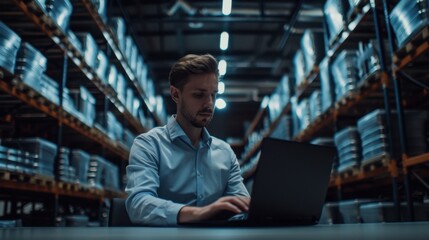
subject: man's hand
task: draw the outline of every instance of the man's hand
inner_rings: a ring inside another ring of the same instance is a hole
[[[178,219],[178,223],[196,222],[198,221],[211,219],[218,214],[225,211],[229,211],[233,213],[237,214],[244,211],[248,211],[249,206],[250,202],[250,197],[234,196],[227,196],[221,198],[209,205],[202,207],[198,207],[186,206],[181,209],[179,213]]]

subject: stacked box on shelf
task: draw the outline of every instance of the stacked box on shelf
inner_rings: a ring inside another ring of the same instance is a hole
[[[93,5],[97,11],[99,15],[103,21],[104,22],[108,21],[107,20],[106,9],[107,11],[107,0],[91,0],[91,1]]]
[[[343,222],[346,223],[362,223],[362,219],[360,209],[361,204],[366,204],[377,201],[373,199],[354,199],[352,200],[348,200],[340,201],[339,204],[339,210],[342,216]]]
[[[106,165],[106,160],[100,156],[95,155],[91,155],[90,160],[88,172],[88,184],[93,187],[101,189],[103,188],[102,183],[104,176]]]
[[[115,115],[111,112],[107,112],[107,131],[109,138],[111,138],[113,140],[122,140],[123,130],[123,128],[119,121],[116,119]]]
[[[107,81],[108,85],[109,85],[114,89],[116,89],[118,75],[118,71],[116,67],[113,64],[109,66],[107,77]]]
[[[128,111],[131,112],[133,111],[134,101],[134,92],[132,88],[128,87],[126,89],[126,98],[125,105]]]
[[[88,182],[88,174],[90,158],[90,155],[84,151],[79,149],[74,149],[71,151],[70,160],[70,165],[74,167],[76,170],[76,176],[79,183],[83,184],[87,184]]]
[[[123,141],[125,145],[129,148],[131,148],[132,145],[136,136],[136,135],[131,132],[130,130],[126,129],[124,129],[123,134],[124,132],[123,137]]]
[[[98,46],[96,42],[90,33],[76,33],[77,38],[79,39],[82,45],[83,50],[82,53],[85,61],[87,65],[93,69],[97,68],[96,67],[98,50]]]
[[[324,204],[324,205],[321,216],[319,222],[321,224],[336,224],[343,223],[342,215],[341,214],[339,210],[339,203],[337,202],[328,202]]]
[[[133,103],[131,113],[135,118],[138,118],[138,112],[140,108],[141,104],[141,102],[136,96],[133,101]]]
[[[53,143],[41,138],[22,138],[18,139],[6,139],[2,141],[2,144],[9,147],[25,151],[37,156],[38,162],[34,162],[35,169],[35,173],[51,177],[55,176],[54,175],[54,164],[55,158],[57,154],[57,146]]]
[[[138,115],[137,117],[140,122],[145,128],[150,129],[154,127],[154,122],[153,118],[152,118],[145,113],[143,109],[140,108],[137,113],[138,113]]]
[[[101,51],[98,51],[96,59],[95,70],[97,75],[103,83],[107,84],[108,82],[108,76],[109,62],[108,58],[104,52],[100,50]]]
[[[20,47],[21,42],[21,38],[13,31],[1,21],[0,22],[0,66],[5,69],[11,73],[14,73],[15,66],[16,62],[17,54]]]
[[[334,139],[338,154],[339,159],[339,163],[337,171],[341,173],[350,169],[357,168],[360,166],[361,156],[361,145],[359,133],[356,127],[347,127],[338,132],[334,134]]]
[[[73,7],[69,0],[47,0],[45,1],[46,5],[46,10],[48,14],[52,19],[60,28],[65,34],[68,30],[71,13],[72,15]]]
[[[70,151],[69,149],[65,147],[61,147],[57,158],[56,167],[56,179],[57,179],[63,182],[76,182],[76,171],[74,167],[70,165]]]
[[[312,94],[310,95],[309,100],[310,118],[310,122],[313,122],[316,118],[322,114],[322,107],[321,92],[318,90],[314,90]]]
[[[386,133],[386,112],[382,109],[377,109],[372,112],[362,117],[358,120],[357,125],[360,135],[362,144],[363,162],[382,156],[389,156],[389,145],[388,137]],[[427,151],[427,143],[428,115],[427,111],[408,110],[404,112],[405,127],[407,147],[407,152],[410,156],[420,154]],[[398,156],[400,147],[399,142],[399,133],[396,127],[397,126],[396,113],[392,113],[392,133],[393,144],[392,148],[396,156]]]
[[[3,170],[23,173],[30,174],[35,174],[35,168],[38,162],[38,156],[25,151],[22,151],[17,149],[4,146],[0,146],[0,170]]]
[[[136,73],[136,77],[138,82],[140,83],[140,79],[142,78],[144,63],[143,58],[141,55],[139,55],[137,60]]]
[[[281,111],[280,100],[280,96],[278,92],[277,91],[274,91],[270,96],[267,108],[269,117],[271,123],[280,115]]]
[[[78,52],[82,54],[83,52],[83,47],[81,42],[74,32],[73,31],[69,29],[67,32],[67,37],[70,43],[76,48]]]
[[[363,223],[375,223],[390,222],[394,222],[399,221],[399,220],[396,214],[396,210],[393,202],[371,202],[373,203],[369,203],[360,205],[360,215]],[[401,206],[401,212],[405,212],[405,206]]]
[[[367,44],[363,45],[362,41],[361,43],[360,41],[359,48],[357,55],[357,64],[359,71],[358,73],[359,77],[359,83],[361,83],[367,79],[370,75],[380,70],[381,69],[381,65],[379,55],[379,50],[377,47],[376,41],[374,40],[370,40]],[[390,58],[386,58],[387,61]],[[386,63],[387,66],[390,63]]]
[[[270,136],[270,137],[275,138],[286,140],[292,139],[291,138],[291,117],[286,115],[282,116],[281,115],[279,122],[277,126],[272,132]]]
[[[64,110],[80,120],[86,119],[85,118],[81,112],[79,112],[74,103],[70,95],[70,92],[68,88],[64,88],[63,91],[63,102],[62,106]]]
[[[357,64],[357,52],[353,50],[342,50],[335,59],[331,66],[331,70],[333,78],[335,85],[335,93],[337,101],[347,95],[351,92],[356,90],[358,81],[359,79],[358,74],[359,70]]]
[[[290,101],[290,99],[292,92],[291,93],[292,86],[292,82],[287,74],[283,74],[279,84],[280,102],[282,108],[286,106]]]
[[[412,0],[408,1],[399,1],[397,5],[393,8],[390,14],[390,21],[393,29],[395,33],[398,47],[401,48],[408,41],[412,38],[424,27],[429,25],[429,1],[425,0]]]
[[[328,38],[329,42],[325,44],[329,46],[334,40],[344,29],[347,24],[347,19],[345,15],[350,7],[347,0],[327,0],[324,5],[323,9],[325,20],[328,30]]]
[[[81,120],[89,126],[93,126],[95,119],[96,112],[95,105],[96,104],[94,96],[84,87],[80,85],[80,89],[76,89],[70,90],[70,92],[73,97],[75,104],[75,105],[82,114],[83,118]]]
[[[16,64],[15,69],[15,73],[19,76],[22,81],[36,90],[40,92],[40,82],[42,74],[46,71],[47,67],[47,60],[45,56],[44,56],[30,44],[25,42],[22,42],[17,54]]]
[[[306,128],[307,128],[310,123],[310,107],[309,102],[307,98],[303,99],[299,102],[298,102],[296,97],[292,97],[291,100],[291,107],[293,126],[293,135],[295,136],[305,129]]]
[[[105,164],[103,177],[102,178],[102,184],[104,188],[115,190],[119,190],[119,171],[118,166],[117,166],[112,163],[108,161],[105,161],[104,164]]]
[[[44,74],[43,73],[41,78],[40,85],[40,92],[43,96],[51,101],[56,104],[59,105],[59,87],[57,82],[52,79],[48,76]]]
[[[319,73],[321,85],[321,112],[323,113],[325,112],[332,106],[334,97],[334,85],[332,81],[331,82],[329,63],[329,58],[326,57],[320,62],[319,67],[320,70]]]
[[[166,122],[167,118],[166,107],[165,109],[164,101],[163,97],[161,95],[157,95],[156,97],[155,95],[155,101],[156,103],[155,108],[155,112],[159,119],[160,119],[165,122]]]
[[[121,17],[112,17],[114,18],[109,18],[109,25],[110,25],[113,32],[113,35],[117,38],[119,46],[118,46],[122,53],[125,53],[125,37],[126,27],[125,20]]]
[[[324,38],[323,33],[318,33],[309,29],[304,32],[301,41],[301,49],[305,63],[304,68],[304,73],[307,77],[314,68],[314,67],[318,65],[325,55],[324,49]]]
[[[293,58],[293,69],[295,81],[295,87],[299,87],[304,81],[305,75],[305,66],[304,57],[301,49],[298,49],[295,54]]]
[[[126,81],[124,77],[121,73],[118,73],[117,77],[117,81],[116,84],[115,89],[117,93],[118,99],[124,104],[125,104],[126,96],[126,91],[127,85]]]

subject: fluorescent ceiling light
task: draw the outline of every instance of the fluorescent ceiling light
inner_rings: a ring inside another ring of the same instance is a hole
[[[219,82],[218,85],[218,94],[223,94],[225,90],[225,83],[223,82]]]
[[[223,0],[222,9],[223,16],[224,15],[229,15],[231,12],[232,0]]]
[[[219,75],[225,75],[227,66],[227,62],[224,60],[220,60],[218,64]]]
[[[216,108],[220,109],[224,109],[226,107],[226,103],[223,99],[219,98],[218,98],[215,103]]]
[[[228,49],[229,37],[229,36],[228,32],[222,32],[220,38],[220,48],[221,50],[225,50]]]

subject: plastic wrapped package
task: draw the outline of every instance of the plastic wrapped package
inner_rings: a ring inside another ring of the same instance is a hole
[[[28,153],[36,155],[39,161],[35,165],[36,173],[47,176],[52,177],[54,176],[54,164],[55,158],[57,154],[57,148],[56,144],[44,139],[40,138],[22,138],[18,139],[5,139],[1,141],[3,145],[28,152]]]
[[[334,101],[333,99],[334,97],[334,87],[330,77],[329,60],[328,58],[324,58],[319,65],[320,71],[321,93],[321,111],[322,113],[329,109],[332,105]]]
[[[15,66],[16,62],[17,54],[20,47],[21,42],[21,38],[13,31],[6,25],[1,21],[0,22],[0,66],[2,67],[11,73],[14,73]]]
[[[82,43],[84,59],[87,65],[94,69],[96,68],[97,57],[98,51],[98,47],[94,39],[90,33],[76,33],[76,35],[81,42]]]
[[[86,152],[82,150],[78,149],[75,149],[71,151],[70,160],[70,165],[74,167],[76,170],[76,176],[79,183],[83,184],[87,184],[88,182],[88,174],[90,158],[90,155]]]
[[[429,0],[410,0],[408,1],[399,1],[397,5],[393,8],[390,14],[390,21],[396,37],[397,43],[399,48],[403,47],[405,43],[415,36],[415,34],[421,30],[425,26],[429,25]]]
[[[339,159],[338,172],[342,172],[347,170],[347,169],[359,167],[361,159],[361,143],[359,133],[356,127],[348,127],[339,131],[334,135],[334,139],[338,154]]]
[[[104,179],[106,163],[106,160],[100,156],[96,155],[90,155],[90,160],[88,172],[88,182],[90,186],[101,189],[103,188],[102,181]]]
[[[56,104],[59,105],[59,88],[58,83],[48,76],[44,74],[43,73],[41,78],[40,85],[40,94],[44,95],[43,96],[51,101]]]
[[[116,89],[117,84],[118,72],[117,68],[112,64],[111,66],[110,64],[108,71],[108,75],[107,80],[109,85],[114,89]]]
[[[70,18],[71,14],[72,14],[73,8],[72,4],[67,0],[46,0],[46,10],[48,14],[61,29],[65,34],[68,31]]]
[[[357,52],[352,50],[342,50],[335,59],[331,66],[332,77],[335,84],[335,89],[336,101],[340,100],[343,97],[353,91],[356,90],[358,81],[359,79],[358,74],[359,70],[357,66]]]
[[[36,90],[40,92],[40,81],[42,74],[46,71],[47,67],[47,60],[45,56],[44,56],[30,44],[25,42],[22,42],[17,54],[17,57],[15,69],[15,73],[20,77],[22,81]]]
[[[131,88],[127,87],[126,92],[126,101],[125,105],[128,111],[131,112],[132,112],[133,108],[134,98],[134,92]]]
[[[121,17],[112,17],[114,18],[109,18],[109,25],[111,26],[113,33],[113,35],[117,38],[119,46],[118,46],[122,53],[125,53],[125,37],[126,27],[125,20]]]
[[[115,90],[116,88],[117,95],[119,100],[124,104],[126,103],[126,91],[127,85],[124,77],[120,72],[117,77],[117,84]]]
[[[305,64],[303,55],[301,49],[297,50],[293,58],[293,65],[294,71],[293,69],[295,80],[295,87],[296,87],[300,86],[303,82],[305,77]]]
[[[321,94],[322,93],[318,90],[314,90],[312,94],[310,96],[309,100],[310,118],[310,122],[313,122],[317,117],[321,115],[322,111]]]
[[[340,33],[344,28],[347,22],[345,15],[347,12],[349,8],[349,3],[345,0],[327,0],[324,5],[323,10],[328,30],[329,41],[332,42]]]
[[[102,82],[107,83],[108,81],[108,75],[107,77],[108,72],[107,71],[109,67],[109,62],[108,58],[104,52],[100,50],[97,54],[96,62],[95,66],[95,70],[98,76]]]
[[[304,33],[301,40],[301,49],[303,56],[305,62],[304,71],[305,76],[308,76],[315,66],[319,65],[320,62],[323,58],[325,56],[324,39],[323,33],[319,33],[308,29]]]

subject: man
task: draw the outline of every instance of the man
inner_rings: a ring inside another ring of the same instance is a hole
[[[177,114],[172,116],[165,126],[155,128],[137,137],[131,149],[129,164],[127,168],[128,183],[126,189],[128,196],[126,203],[127,212],[132,222],[138,224],[165,226],[172,226],[182,223],[194,222],[210,219],[226,211],[237,213],[248,210],[250,197],[243,183],[237,158],[228,144],[221,140],[211,136],[205,128],[213,118],[215,98],[218,91],[218,73],[217,62],[212,55],[187,55],[180,59],[173,65],[169,75],[171,97],[176,102]]]

